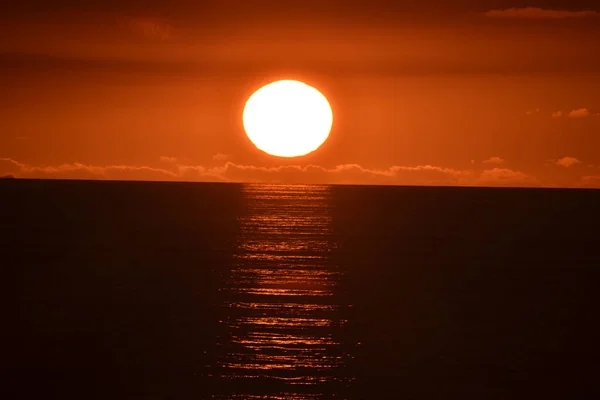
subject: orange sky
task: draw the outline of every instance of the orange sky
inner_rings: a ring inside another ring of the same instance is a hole
[[[408,6],[388,1],[353,2],[331,1],[326,7],[310,0],[303,2],[253,2],[252,9],[240,2],[147,2],[142,6],[134,2],[53,2],[52,7],[25,0],[0,18],[0,175],[11,174],[18,177],[214,181],[272,181],[283,182],[600,187],[600,54],[597,43],[600,37],[600,14],[585,2],[483,0],[475,8],[466,1],[449,3],[429,0]],[[317,151],[303,158],[283,159],[265,155],[250,143],[242,130],[241,113],[247,96],[267,82],[283,78],[303,80],[321,90],[329,99],[334,111],[334,128],[328,141]]]

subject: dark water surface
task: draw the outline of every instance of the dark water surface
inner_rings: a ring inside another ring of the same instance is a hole
[[[4,314],[2,368],[4,398],[81,399],[341,399],[430,398],[434,399],[593,398],[598,391],[600,278],[600,191],[575,190],[313,186],[9,180],[0,182],[2,238],[0,245]]]

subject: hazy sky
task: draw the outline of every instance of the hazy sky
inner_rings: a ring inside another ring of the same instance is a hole
[[[277,1],[104,1],[18,1],[0,14],[0,175],[60,178],[131,179],[471,185],[564,186],[600,187],[600,7],[597,2],[496,0],[468,1]],[[334,111],[334,126],[329,140],[317,151],[305,157],[285,159],[265,155],[250,143],[243,130],[240,116],[247,96],[264,84],[282,78],[303,80],[321,90],[329,99]]]

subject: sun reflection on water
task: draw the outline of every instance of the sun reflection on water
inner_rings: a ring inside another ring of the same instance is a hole
[[[348,305],[342,303],[336,292],[345,275],[332,261],[331,253],[336,247],[332,239],[330,189],[324,186],[245,185],[243,191],[247,204],[247,215],[240,218],[240,233],[232,267],[226,280],[222,305],[226,317],[222,320],[226,333],[220,342],[222,351],[218,361],[219,377],[227,381],[231,392],[227,398],[284,399],[310,399],[323,398],[325,392],[337,385],[345,385],[350,379],[344,376],[344,367],[350,354],[345,350],[336,331],[347,322],[344,316]]]

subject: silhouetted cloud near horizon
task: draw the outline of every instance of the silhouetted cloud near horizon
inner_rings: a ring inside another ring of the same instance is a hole
[[[412,185],[461,185],[465,177],[469,175],[471,171],[464,171],[428,165],[410,167],[406,166],[393,166],[386,169],[369,169],[356,164],[343,164],[328,168],[316,165],[291,165],[272,167],[262,167],[250,165],[240,165],[228,162],[221,167],[204,168],[201,174],[212,176],[218,176],[228,180],[243,181],[305,183],[314,183],[325,184],[329,183],[344,184],[389,184]],[[190,166],[184,167],[190,172]]]
[[[556,161],[556,164],[560,166],[565,167],[567,168],[580,163],[582,162],[576,158],[572,157],[564,157]]]
[[[34,166],[8,158],[0,158],[0,175],[11,174],[18,178],[90,179],[111,180],[185,181],[196,182],[239,182],[325,184],[367,184],[390,185],[445,186],[542,186],[538,179],[523,172],[502,168],[495,168],[478,171],[469,169],[461,170],[430,165],[408,166],[393,166],[383,169],[369,169],[356,164],[343,164],[328,168],[316,165],[289,165],[270,167],[243,165],[227,162],[219,166],[190,165],[175,163],[159,168],[148,166],[114,165],[97,166],[78,162],[61,164],[56,166]]]
[[[485,16],[493,18],[527,19],[558,19],[573,18],[596,17],[600,16],[599,12],[592,10],[582,10],[578,11],[564,10],[544,9],[536,7],[524,7],[520,8],[514,8],[491,10],[484,13]]]
[[[28,178],[45,178],[68,179],[97,179],[120,180],[148,180],[152,181],[163,180],[171,180],[177,178],[177,174],[169,170],[144,166],[117,165],[99,166],[91,165],[77,162],[61,164],[56,166],[35,166],[24,163],[8,158],[0,158],[0,171],[7,170],[17,177]]]

